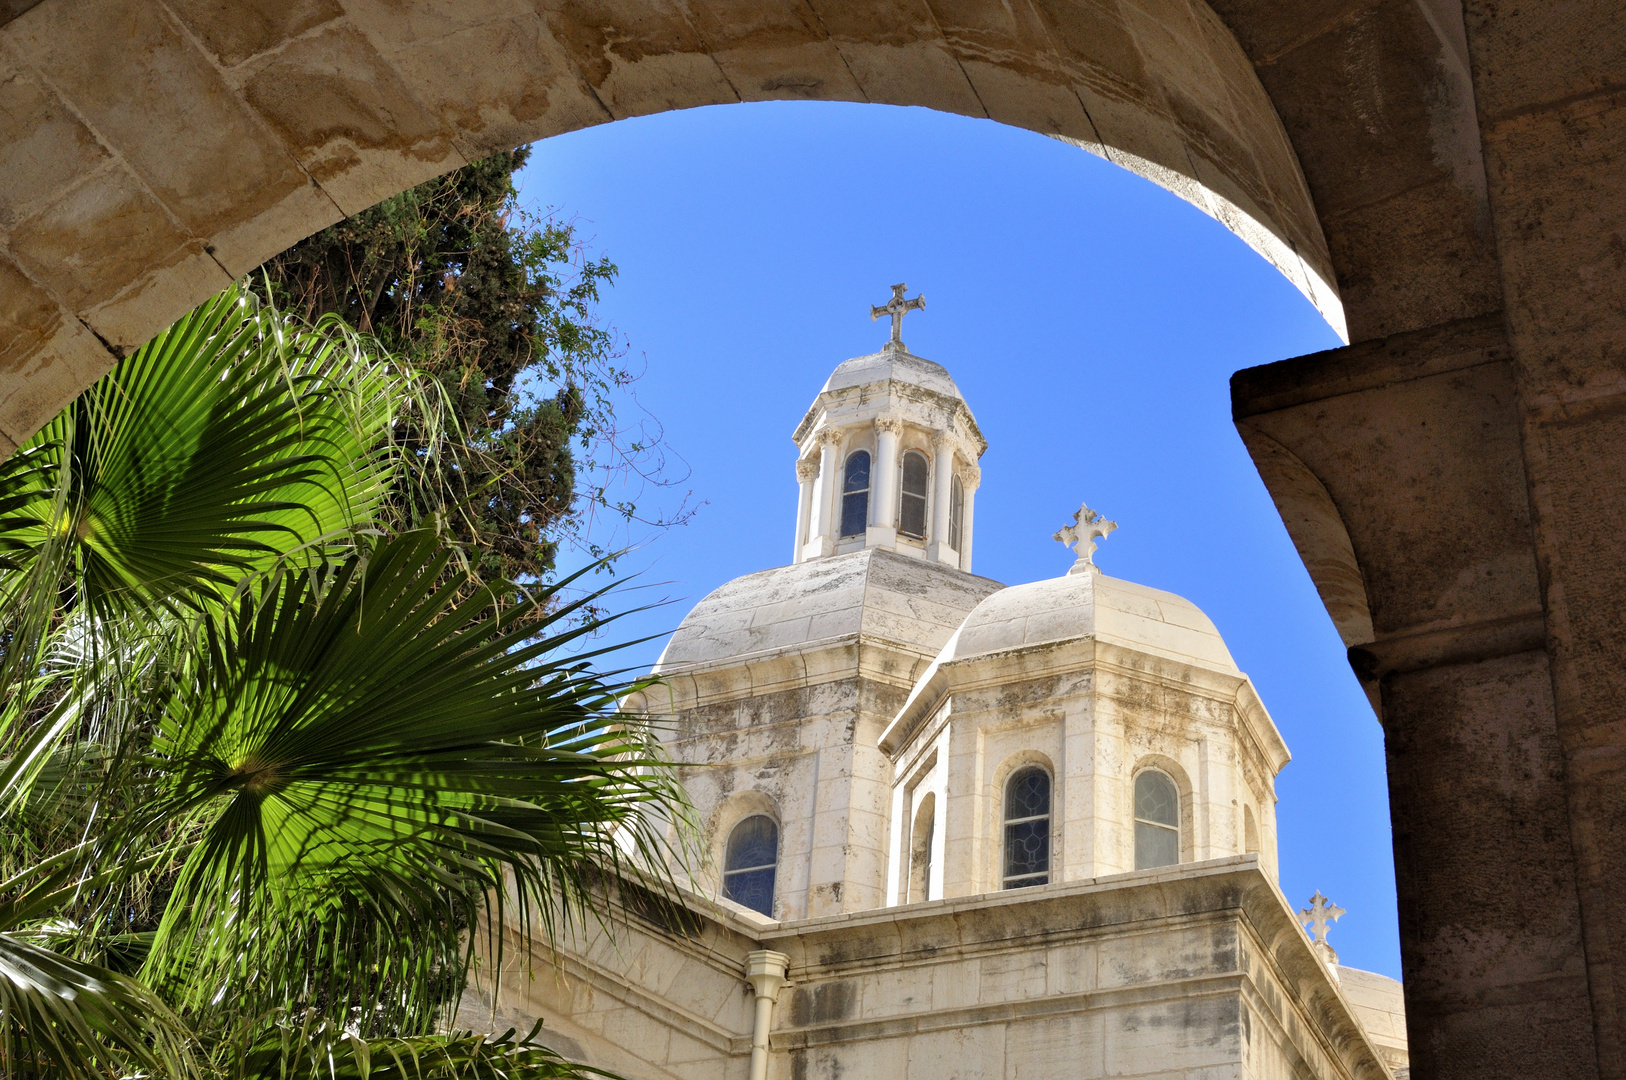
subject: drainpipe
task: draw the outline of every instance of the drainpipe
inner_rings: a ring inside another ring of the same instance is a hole
[[[750,1080],[766,1080],[768,1057],[768,1040],[773,1008],[781,989],[785,985],[789,958],[786,954],[769,950],[754,950],[747,955],[746,977],[756,994],[750,1069]]]

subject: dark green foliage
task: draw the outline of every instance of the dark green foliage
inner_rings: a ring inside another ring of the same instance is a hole
[[[497,154],[404,192],[310,237],[263,266],[252,278],[257,289],[269,289],[278,306],[309,321],[328,313],[377,338],[384,350],[435,382],[461,431],[446,468],[431,471],[436,483],[407,497],[409,518],[444,515],[443,528],[462,545],[477,577],[535,581],[552,569],[560,539],[578,529],[592,502],[605,503],[601,486],[581,483],[597,449],[620,466],[612,398],[631,381],[618,359],[613,336],[593,318],[600,287],[612,283],[618,270],[607,258],[583,258],[571,225],[533,217],[518,206],[512,178],[530,153],[525,148]],[[410,428],[397,433],[398,442],[422,456],[430,442]],[[616,505],[615,510],[630,517],[635,508]]]

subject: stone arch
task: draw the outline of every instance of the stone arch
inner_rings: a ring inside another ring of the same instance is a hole
[[[1344,323],[1332,262],[1297,156],[1252,63],[1222,19],[1202,0],[1148,0],[1125,6],[1050,0],[1011,4],[982,0],[952,8],[933,0],[882,12],[844,5],[767,2],[744,11],[718,0],[611,5],[413,0],[386,6],[347,0],[256,6],[255,15],[193,0],[38,0],[2,26],[9,50],[0,61],[0,168],[12,173],[1,187],[0,434],[13,444],[25,438],[113,362],[237,276],[312,232],[397,192],[491,152],[607,121],[703,105],[804,98],[919,106],[994,120],[1064,140],[1149,178],[1221,221],[1295,283],[1341,333]]]

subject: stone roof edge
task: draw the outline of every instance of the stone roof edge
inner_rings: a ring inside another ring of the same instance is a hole
[[[1284,755],[1276,771],[1290,758],[1285,744],[1246,673],[1217,671],[1205,664],[1146,651],[1108,636],[1084,635],[1072,638],[1016,647],[933,664],[878,741],[882,751],[891,755],[904,748],[950,693],[980,689],[1009,680],[1010,675],[976,678],[977,671],[1021,653],[1041,661],[1015,676],[1022,679],[1037,678],[1089,666],[1109,669],[1118,673],[1155,681],[1178,690],[1206,689],[1215,699],[1229,700],[1243,718],[1243,723],[1262,748]],[[1114,652],[1149,657],[1159,664],[1179,664],[1207,677],[1201,681],[1174,679],[1155,670],[1149,671],[1114,661]],[[1267,731],[1262,732],[1250,716],[1253,705],[1263,716]]]
[[[792,981],[812,969],[830,975],[848,967],[874,970],[885,949],[899,954],[924,945],[924,934],[917,930],[906,937],[898,924],[946,917],[962,944],[1005,950],[1020,944],[1007,933],[996,933],[984,941],[964,939],[980,915],[1013,906],[1056,907],[1057,919],[1036,915],[1026,921],[1033,939],[1089,931],[1085,919],[1089,906],[1125,899],[1125,891],[1144,901],[1121,905],[1134,913],[1120,922],[1101,924],[1101,930],[1233,910],[1242,918],[1258,952],[1269,957],[1271,968],[1305,1014],[1330,1020],[1337,1042],[1320,1038],[1321,1025],[1311,1025],[1329,1058],[1345,1065],[1344,1073],[1360,1080],[1391,1080],[1382,1058],[1338,984],[1315,953],[1285,898],[1260,867],[1257,853],[1114,875],[1034,891],[1000,892],[781,923],[760,933],[762,946],[790,954]],[[819,950],[820,939],[853,936],[868,937],[870,947],[851,944],[823,955]],[[1351,1042],[1361,1048],[1376,1070],[1360,1070],[1349,1051]],[[1200,895],[1218,888],[1224,896],[1220,904]],[[1146,914],[1150,908],[1163,908],[1159,914]],[[1258,983],[1248,970],[1239,972]]]
[[[1307,1011],[1329,1000],[1337,1002],[1339,1026],[1347,1038],[1351,1031],[1370,1057],[1379,1064],[1374,1080],[1391,1080],[1377,1046],[1361,1024],[1352,1005],[1335,978],[1312,948],[1310,940],[1291,905],[1273,881],[1261,871],[1258,876],[1262,879],[1269,901],[1243,906],[1243,914],[1259,947],[1270,954],[1277,973],[1297,975],[1299,984],[1291,989]],[[1346,1057],[1329,1045],[1329,1056],[1337,1059]],[[1257,854],[1244,857],[1256,861]],[[1322,1029],[1318,1026],[1313,1029],[1319,1034]]]
[[[872,388],[878,385],[885,386],[890,394],[892,385],[909,388],[912,393],[930,400],[945,411],[957,425],[963,423],[965,431],[977,449],[978,459],[987,451],[988,443],[967,403],[962,398],[950,396],[916,384],[888,378],[881,382],[843,388],[833,391],[820,391],[792,433],[792,441],[799,447],[815,426],[821,411],[826,411],[828,399],[849,393]]]
[[[927,661],[931,655],[896,641],[861,632],[855,632],[655,673],[658,681],[644,691],[644,702],[661,699],[664,687],[666,706],[654,712],[673,712],[729,699],[736,696],[761,694],[797,686],[811,686],[859,675],[905,688],[915,685],[913,680],[896,678],[881,666],[867,663],[866,653],[880,648]],[[856,647],[858,654],[857,664],[808,664],[812,660],[836,657]],[[774,665],[799,660],[800,673],[774,678],[767,673]],[[685,684],[688,689],[680,694],[676,687]],[[713,684],[703,691],[701,685]]]

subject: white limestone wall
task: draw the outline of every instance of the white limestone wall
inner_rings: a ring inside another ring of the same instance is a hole
[[[881,550],[870,550],[755,574],[730,582],[697,604],[670,642],[657,671],[665,681],[635,705],[668,721],[667,748],[699,814],[711,861],[696,872],[698,886],[717,892],[728,833],[744,817],[765,812],[781,824],[775,916],[801,918],[880,907],[885,903],[894,766],[878,745],[880,735],[933,655],[979,600],[1000,587],[994,582]]]
[[[750,999],[741,976],[746,951],[763,947],[790,955],[789,981],[771,1018],[769,1080],[1094,1080],[1107,1077],[1200,1080],[1388,1080],[1379,1053],[1254,859],[1230,859],[1031,892],[946,901],[779,925],[717,913],[680,934],[636,918],[613,927],[613,942],[596,929],[563,943],[557,967],[539,950],[535,979],[510,979],[500,1004],[504,1021],[522,1025],[539,1015],[561,1050],[636,1080],[734,1080],[747,1074]]]
[[[1133,781],[1140,770],[1154,767],[1173,777],[1181,795],[1181,856],[1183,863],[1245,854],[1244,807],[1254,812],[1261,840],[1260,861],[1269,875],[1275,876],[1273,764],[1264,757],[1245,715],[1241,678],[1100,642],[1086,641],[948,662],[932,679],[942,687],[942,702],[894,756],[888,903],[902,902],[895,884],[906,872],[908,818],[900,814],[922,762],[933,753],[947,762],[942,785],[943,896],[969,896],[1002,888],[1003,790],[1010,774],[1027,764],[1039,764],[1052,776],[1052,882],[1077,881],[1134,870]]]

